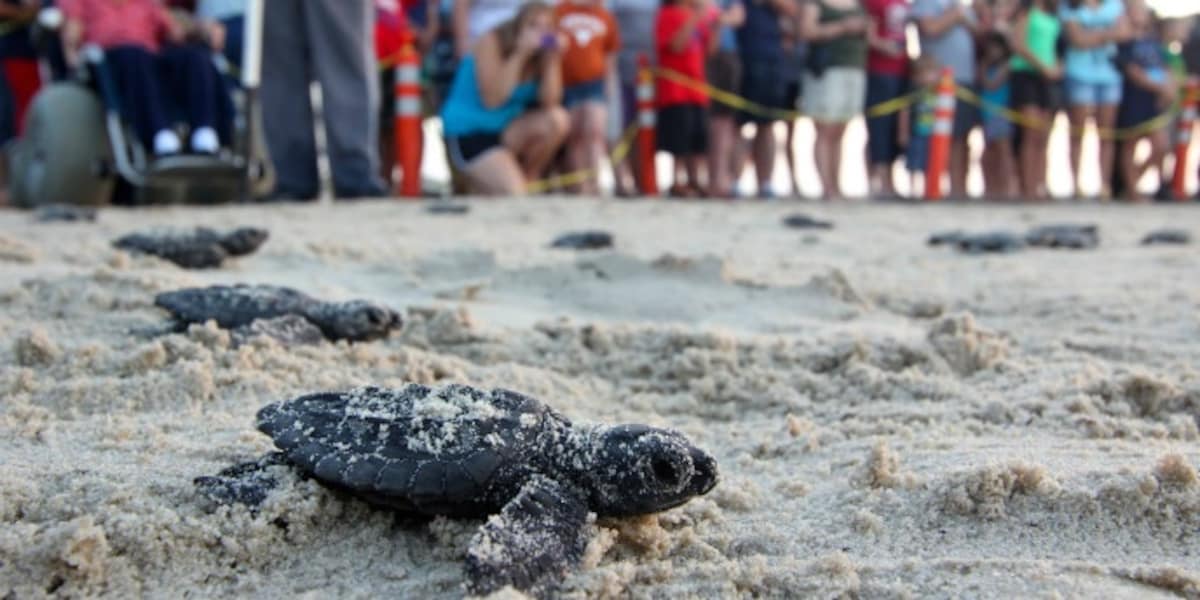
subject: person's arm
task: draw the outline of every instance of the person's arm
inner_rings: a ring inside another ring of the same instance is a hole
[[[469,52],[469,16],[472,0],[454,0],[452,11],[452,25],[454,40],[455,55],[460,59]]]
[[[1117,27],[1097,29],[1084,28],[1077,20],[1064,18],[1062,21],[1067,40],[1072,47],[1079,49],[1088,49],[1106,45],[1117,41]]]
[[[800,24],[800,38],[810,42],[822,42],[846,36],[862,34],[867,28],[867,21],[860,16],[850,16],[837,20],[824,23],[820,23],[820,7],[814,3],[807,3],[802,8]]]
[[[911,107],[905,107],[898,113],[897,134],[897,142],[902,146],[907,147],[911,140]]]
[[[1010,73],[1009,68],[1007,64],[1001,64],[992,75],[988,75],[986,69],[981,64],[978,72],[982,74],[982,85],[987,90],[994,90],[1002,86],[1009,77]]]
[[[929,37],[940,37],[956,26],[968,24],[965,10],[961,5],[957,5],[935,16],[919,17],[915,20],[921,35]]]
[[[744,4],[740,1],[736,1],[731,4],[728,10],[722,12],[720,20],[721,25],[732,28],[739,28],[744,24],[746,15]]]
[[[671,52],[676,53],[683,53],[695,35],[700,16],[699,12],[695,10],[690,10],[686,19],[673,34],[668,42],[668,46]]]
[[[799,11],[795,0],[767,0],[771,8],[781,17],[786,17],[795,15]]]
[[[870,17],[866,32],[868,47],[885,55],[896,57],[904,55],[906,49],[894,40],[887,39],[879,35],[880,28],[880,24],[874,17]]]
[[[425,27],[420,37],[417,41],[419,47],[423,53],[431,48],[440,34],[440,8],[438,0],[428,0],[426,7],[426,22]]]
[[[1012,49],[1014,53],[1027,61],[1045,76],[1053,80],[1059,79],[1061,75],[1061,68],[1044,64],[1032,53],[1027,42],[1028,37],[1029,17],[1027,12],[1019,16],[1014,26],[1014,32],[1012,38]]]
[[[561,105],[563,96],[562,67],[562,48],[566,46],[560,38],[560,43],[553,49],[544,50],[541,62],[541,72],[539,76],[539,104],[544,108],[549,108]]]
[[[520,38],[512,55],[506,58],[502,57],[499,42],[494,32],[488,32],[478,43],[475,50],[475,75],[482,102],[486,108],[497,108],[507,101],[521,81],[533,52],[526,40]]]

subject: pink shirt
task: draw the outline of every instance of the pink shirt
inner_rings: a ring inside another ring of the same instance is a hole
[[[160,47],[160,42],[170,31],[170,16],[164,7],[155,0],[59,0],[58,5],[68,19],[80,21],[83,26],[83,42],[94,44],[106,49],[124,45],[140,46],[156,53]]]

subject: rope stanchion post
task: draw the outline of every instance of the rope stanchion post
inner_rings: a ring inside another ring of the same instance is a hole
[[[656,168],[656,145],[655,83],[653,72],[647,55],[641,54],[638,59],[638,71],[636,92],[637,100],[637,117],[638,127],[637,142],[638,186],[644,196],[658,196]]]
[[[1184,201],[1188,199],[1187,190],[1187,180],[1189,160],[1189,151],[1197,118],[1198,106],[1200,102],[1200,80],[1192,79],[1188,84],[1184,93],[1182,107],[1177,124],[1175,151],[1175,166],[1173,180],[1173,196],[1178,201]]]
[[[949,165],[951,144],[955,114],[955,94],[956,88],[952,70],[946,67],[942,72],[936,91],[933,132],[931,133],[925,175],[925,201],[936,201],[943,198],[942,179]]]
[[[419,56],[410,38],[402,46],[394,67],[395,76],[394,93],[395,110],[394,121],[394,150],[397,163],[402,171],[396,191],[397,196],[409,198],[417,198],[421,196],[421,167],[423,147]]]

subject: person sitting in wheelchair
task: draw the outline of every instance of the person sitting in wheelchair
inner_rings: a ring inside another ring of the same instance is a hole
[[[201,22],[180,23],[156,0],[58,0],[66,20],[63,32],[64,51],[69,64],[78,68],[85,47],[94,46],[103,51],[103,62],[119,95],[122,117],[132,126],[143,146],[158,156],[178,154],[187,150],[200,154],[216,154],[231,128],[232,108],[225,84],[213,64],[211,53],[223,44],[223,31],[218,24]],[[182,110],[191,135],[187,149],[173,127],[172,106]]]

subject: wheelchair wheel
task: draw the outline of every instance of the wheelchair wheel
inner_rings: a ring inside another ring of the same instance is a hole
[[[106,205],[111,198],[114,182],[109,168],[112,158],[105,129],[104,114],[99,99],[90,91],[76,84],[62,83],[48,86],[35,96],[28,113],[24,135],[14,146],[12,156],[11,195],[16,206],[31,207],[53,203],[89,205]]]

